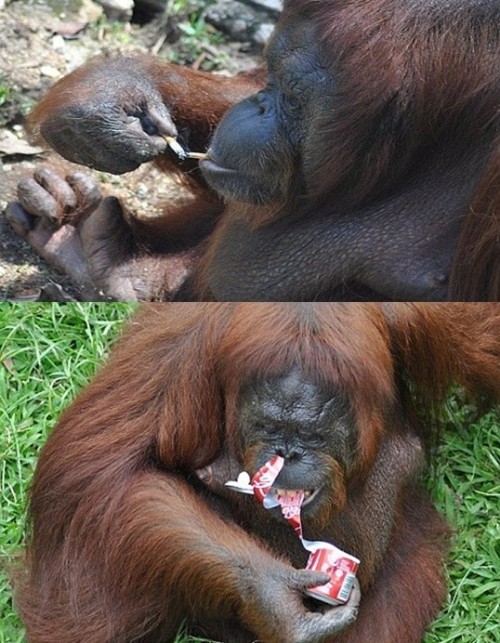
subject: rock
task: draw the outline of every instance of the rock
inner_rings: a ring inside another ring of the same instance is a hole
[[[259,8],[268,10],[277,14],[281,12],[283,5],[282,0],[240,0],[246,4],[254,5]]]
[[[259,2],[276,3],[277,0],[259,0],[251,3],[246,0],[221,0],[207,8],[204,15],[207,22],[211,24],[234,40],[240,42],[250,42],[261,48],[266,44],[273,29],[273,20],[276,16],[275,9],[271,10],[267,7],[260,7],[256,6]]]
[[[274,23],[263,23],[258,26],[255,30],[252,37],[254,42],[258,45],[264,47],[269,40],[274,29]]]
[[[134,0],[96,0],[102,6],[108,18],[112,20],[129,21],[131,17],[134,6]]]
[[[103,13],[103,7],[92,0],[81,0],[78,4],[74,6],[68,3],[68,7],[64,12],[66,19],[75,20],[84,25],[89,24],[93,24],[99,20]]]
[[[60,34],[57,34],[52,37],[51,41],[52,47],[55,51],[59,53],[64,54],[66,50],[66,45],[64,39]]]
[[[58,79],[61,75],[61,74],[60,70],[51,65],[45,64],[47,65],[41,65],[40,68],[40,74],[43,76],[53,79]]]

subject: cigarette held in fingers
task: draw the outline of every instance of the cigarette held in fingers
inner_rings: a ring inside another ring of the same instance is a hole
[[[185,159],[187,156],[186,152],[178,142],[175,137],[169,136],[163,136],[168,145],[177,156],[182,159]]]
[[[176,138],[171,136],[163,136],[168,145],[177,156],[183,160],[187,158],[197,159],[202,160],[207,158],[207,154],[198,152],[186,152],[178,142]]]

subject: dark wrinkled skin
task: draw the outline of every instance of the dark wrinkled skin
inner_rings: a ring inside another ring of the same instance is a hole
[[[321,389],[318,385],[307,381],[297,370],[283,377],[269,381],[259,381],[248,384],[242,392],[240,404],[240,441],[243,452],[258,447],[257,455],[252,463],[254,470],[258,469],[276,454],[282,456],[287,463],[276,481],[276,485],[294,489],[319,487],[327,473],[321,471],[321,460],[316,456],[316,451],[328,453],[347,468],[351,465],[356,442],[355,424],[349,406],[345,400]]]
[[[130,61],[117,59],[109,62],[104,70],[96,70],[84,81],[84,86],[93,84],[103,88],[80,103],[55,112],[53,117],[45,120],[41,127],[41,133],[54,149],[70,161],[102,171],[118,174],[128,172],[153,159],[166,150],[167,144],[163,136],[177,136],[177,130],[159,93],[139,71],[135,72],[131,67]]]

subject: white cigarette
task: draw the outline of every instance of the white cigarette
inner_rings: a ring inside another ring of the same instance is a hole
[[[194,152],[188,152],[187,154],[187,158],[197,159],[202,160],[209,158],[208,157],[206,153]]]
[[[168,145],[172,150],[181,160],[185,160],[186,158],[202,160],[207,158],[207,154],[199,152],[186,152],[178,142],[175,137],[167,136],[163,136]]]
[[[181,159],[187,159],[187,154],[180,144],[178,142],[175,137],[165,136],[164,138],[168,145],[177,156]]]

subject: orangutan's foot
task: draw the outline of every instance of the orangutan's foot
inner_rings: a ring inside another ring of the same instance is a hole
[[[87,267],[80,240],[75,225],[97,208],[102,199],[99,187],[92,178],[82,172],[76,172],[64,178],[52,168],[43,167],[34,172],[34,177],[22,180],[18,186],[18,201],[9,203],[6,210],[6,216],[15,231],[21,236],[49,263],[65,274],[89,296],[93,295],[93,283]]]
[[[98,185],[89,175],[79,172],[63,177],[51,168],[45,167],[35,171],[34,178],[21,181],[18,186],[18,201],[9,203],[5,214],[16,232],[25,238],[38,253],[59,270],[67,274],[74,283],[82,289],[82,298],[94,300],[111,299],[124,301],[155,300],[168,299],[180,286],[185,279],[195,258],[192,250],[170,255],[149,254],[144,248],[140,250],[124,210],[116,198],[110,197],[103,199]]]

